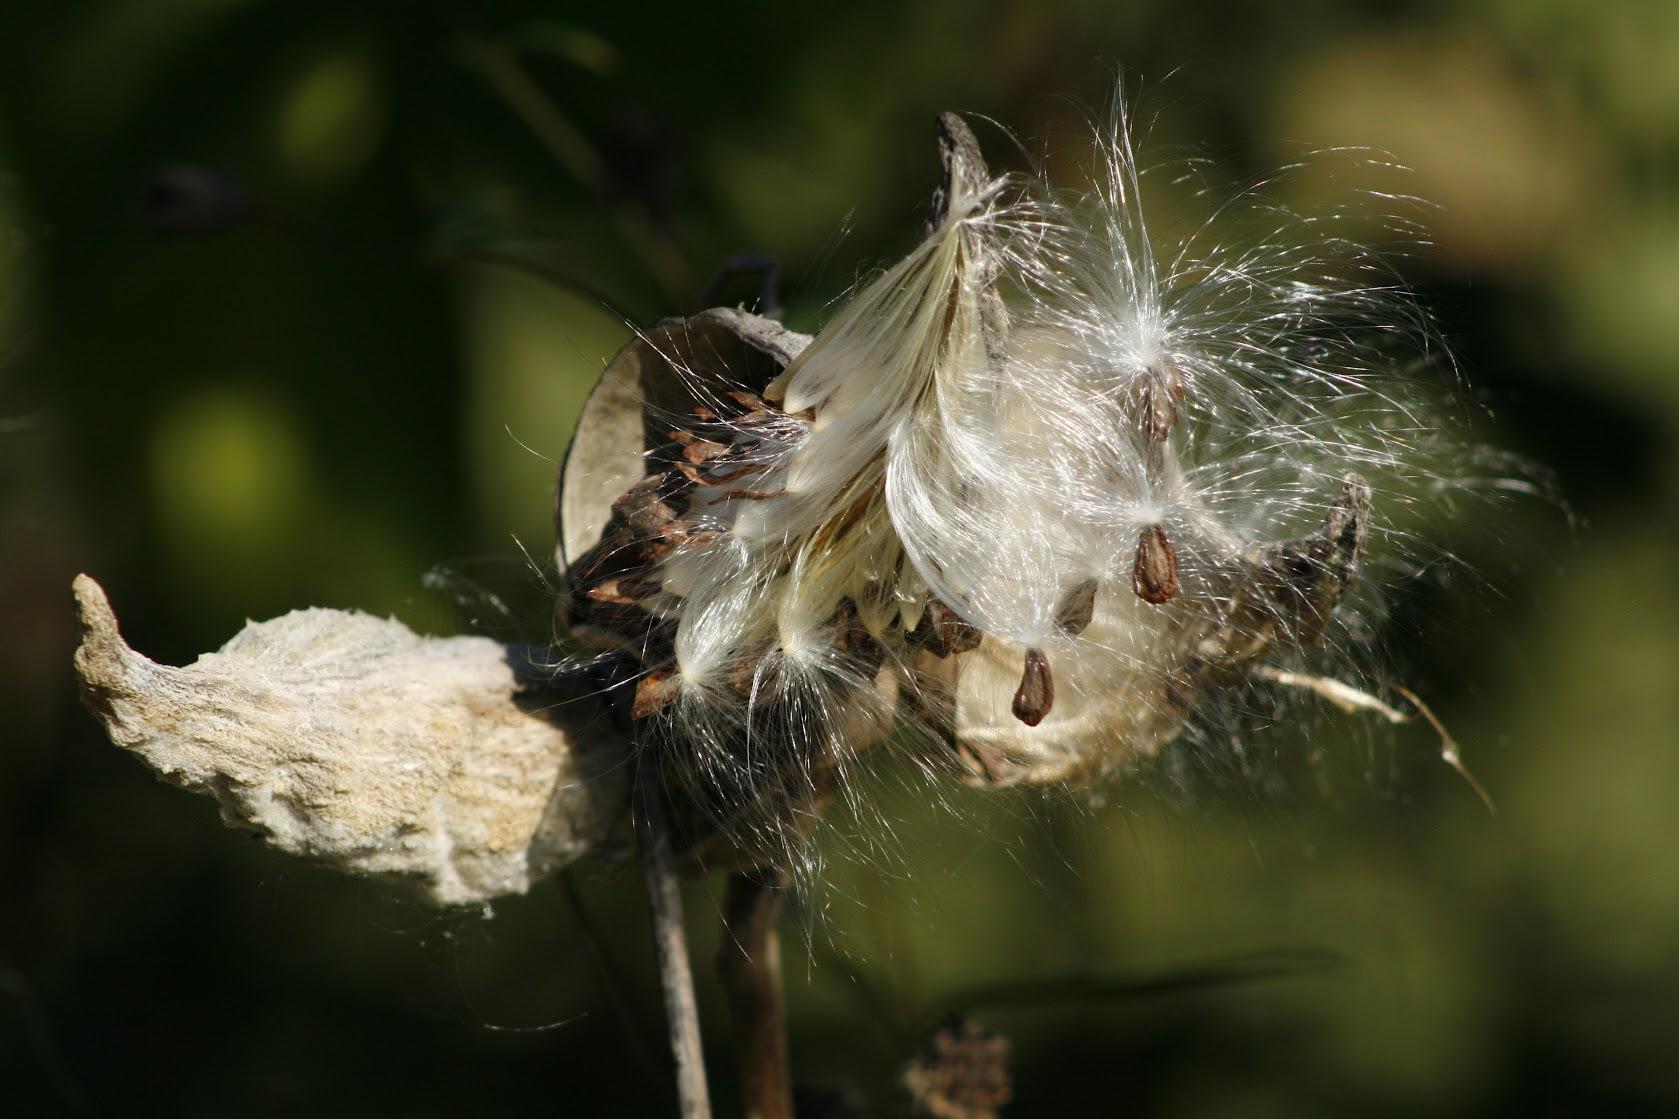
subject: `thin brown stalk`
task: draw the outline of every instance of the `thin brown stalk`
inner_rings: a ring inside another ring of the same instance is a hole
[[[638,783],[636,829],[652,910],[655,944],[675,1066],[680,1115],[685,1119],[709,1119],[712,1114],[707,1085],[696,996],[668,824],[655,767],[643,763]]]
[[[630,986],[608,947],[609,940],[590,914],[572,868],[566,868],[559,875],[562,896],[583,934],[583,938],[595,963],[600,987],[622,1030],[631,1056],[644,1075],[656,1080],[663,1075],[662,1067],[655,1058],[655,1048],[633,1012],[625,994]]]
[[[725,903],[725,934],[717,965],[735,1029],[737,1056],[740,1066],[747,1119],[794,1119],[779,941],[776,924],[784,881],[778,873],[763,871],[730,876]]]

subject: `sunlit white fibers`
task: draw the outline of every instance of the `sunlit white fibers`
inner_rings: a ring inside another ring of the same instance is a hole
[[[719,796],[773,779],[779,788],[824,789],[901,711],[884,678],[913,693],[930,623],[953,617],[975,633],[957,657],[953,709],[958,743],[993,749],[1013,770],[984,779],[1058,781],[1099,775],[1169,741],[1214,675],[1207,665],[1303,655],[1283,626],[1253,611],[1252,581],[1265,575],[1266,549],[1301,539],[1357,505],[1361,552],[1365,515],[1397,564],[1419,548],[1416,513],[1477,481],[1459,470],[1474,459],[1439,416],[1414,372],[1445,357],[1433,327],[1381,256],[1342,237],[1337,214],[1297,215],[1253,190],[1219,202],[1183,235],[1158,238],[1147,220],[1129,120],[1118,112],[1101,131],[1092,182],[1069,192],[1043,180],[953,179],[941,217],[907,256],[860,287],[744,417],[706,422],[729,446],[730,479],[695,483],[684,514],[695,536],[658,560],[652,612],[675,622],[674,661],[682,699],[660,715],[685,740]],[[1306,589],[1332,608],[1361,555],[1341,552],[1333,583]],[[1412,509],[1413,528],[1384,527],[1388,508]]]

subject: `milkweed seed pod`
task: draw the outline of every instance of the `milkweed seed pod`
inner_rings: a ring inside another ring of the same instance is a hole
[[[390,621],[319,609],[251,625],[220,651],[176,670],[128,649],[97,583],[78,578],[83,696],[112,737],[173,781],[216,796],[228,821],[256,827],[278,846],[352,871],[408,878],[439,903],[476,902],[523,889],[543,874],[622,839],[632,765],[655,765],[683,849],[696,865],[800,863],[828,801],[861,789],[854,777],[892,740],[930,774],[986,787],[1084,784],[1158,751],[1210,706],[1254,681],[1309,686],[1335,703],[1405,718],[1376,698],[1298,668],[1365,640],[1348,591],[1426,559],[1426,531],[1463,493],[1545,489],[1529,467],[1462,443],[1429,403],[1416,369],[1443,359],[1432,325],[1378,256],[1342,238],[1336,213],[1309,218],[1242,194],[1186,236],[1157,241],[1143,217],[1140,174],[1122,114],[1102,136],[1095,186],[1079,192],[991,176],[968,127],[948,113],[938,120],[943,173],[920,244],[849,297],[814,339],[737,310],[715,309],[648,329],[612,360],[585,408],[556,491],[561,627],[591,658],[556,657],[475,637],[423,638]]]
[[[1376,255],[1342,241],[1332,227],[1247,197],[1223,208],[1261,223],[1249,242],[1223,240],[1224,223],[1163,246],[1152,241],[1137,198],[1141,182],[1122,115],[1106,133],[1097,185],[1076,194],[992,177],[966,124],[948,113],[938,121],[944,174],[920,245],[859,289],[812,340],[736,310],[665,322],[632,343],[606,370],[563,468],[559,499],[564,624],[578,640],[618,661],[620,701],[682,794],[749,858],[774,857],[894,726],[938,743],[968,781],[983,786],[1088,781],[1157,751],[1206,699],[1341,638],[1338,607],[1364,563],[1378,502],[1440,501],[1454,485],[1435,462],[1443,434],[1406,373],[1436,345],[1430,324]]]
[[[248,625],[221,649],[181,668],[154,663],[126,645],[102,588],[84,574],[73,584],[83,637],[74,658],[85,702],[115,743],[135,753],[169,782],[215,797],[228,824],[253,830],[274,847],[348,872],[403,879],[437,905],[474,904],[526,890],[535,880],[607,845],[626,814],[628,745],[586,680],[552,670],[544,653],[473,636],[444,638],[418,636],[397,621],[319,607]]]

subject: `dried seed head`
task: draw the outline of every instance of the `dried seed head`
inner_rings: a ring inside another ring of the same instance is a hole
[[[1144,220],[1127,119],[1117,114],[1102,142],[1100,175],[1083,194],[993,178],[968,127],[949,114],[938,120],[942,174],[921,245],[858,290],[809,344],[749,316],[717,311],[656,329],[607,369],[591,436],[580,432],[560,501],[599,528],[567,534],[568,620],[580,638],[635,662],[632,711],[662,746],[677,785],[753,860],[805,829],[817,803],[849,787],[858,760],[905,721],[954,746],[970,779],[985,785],[1088,780],[1153,752],[1179,732],[1198,704],[1266,660],[1289,661],[1323,645],[1365,557],[1376,495],[1411,501],[1452,492],[1432,457],[1445,438],[1406,364],[1438,345],[1428,321],[1375,257],[1268,203],[1240,199],[1182,241],[1157,245]],[[580,451],[608,445],[601,431],[636,437],[636,470],[572,492]],[[1267,225],[1251,243],[1226,235],[1224,223],[1245,208]]]

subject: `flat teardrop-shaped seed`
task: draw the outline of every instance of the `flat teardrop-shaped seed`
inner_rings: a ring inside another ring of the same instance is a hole
[[[636,685],[631,714],[632,719],[644,719],[674,702],[680,690],[680,682],[673,672],[655,672],[641,678]]]
[[[643,550],[647,560],[661,560],[681,548],[694,549],[709,547],[725,535],[722,531],[696,528],[691,522],[671,521],[657,539],[647,543]]]
[[[671,500],[673,486],[667,475],[649,475],[619,497],[611,505],[609,521],[615,521],[627,526],[636,534],[642,536],[655,535],[678,514],[676,506]]]
[[[683,448],[682,456],[684,462],[699,466],[725,455],[731,449],[728,445],[696,435],[685,430],[676,430],[669,433],[671,439]]]
[[[1159,386],[1149,382],[1139,390],[1139,409],[1144,430],[1156,442],[1165,442],[1178,419],[1178,408],[1170,393],[1162,390]]]
[[[632,606],[637,604],[642,596],[638,596],[621,587],[621,579],[610,579],[585,590],[584,595],[589,601],[621,606]]]
[[[1089,625],[1093,618],[1098,583],[1097,579],[1087,579],[1073,587],[1066,595],[1057,609],[1056,624],[1061,631],[1073,636],[1081,634]]]
[[[941,658],[968,652],[978,647],[982,638],[981,632],[944,603],[932,598],[927,603],[916,628],[909,636],[912,645],[926,649]]]
[[[1179,403],[1186,394],[1182,378],[1175,365],[1168,361],[1146,372],[1141,383],[1136,390],[1136,410],[1139,421],[1145,432],[1155,443],[1165,443],[1180,418]]]
[[[1013,698],[1012,713],[1025,725],[1035,727],[1045,718],[1052,708],[1054,700],[1054,682],[1047,656],[1041,650],[1033,648],[1026,651],[1021,682]]]
[[[756,394],[749,392],[737,390],[730,390],[724,394],[747,412],[756,413],[763,413],[773,411],[763,398]]]
[[[1159,605],[1171,600],[1179,591],[1178,563],[1175,548],[1161,525],[1153,524],[1144,528],[1139,538],[1133,572],[1133,589],[1137,596],[1150,604]]]

